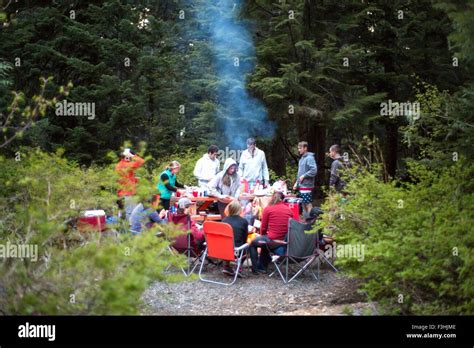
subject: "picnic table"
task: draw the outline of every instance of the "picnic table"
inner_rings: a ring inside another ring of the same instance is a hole
[[[197,213],[201,212],[206,211],[210,204],[215,203],[213,202],[218,202],[218,198],[213,196],[199,197],[195,197],[192,195],[183,195],[179,197],[175,196],[171,196],[171,203],[175,203],[179,201],[179,199],[184,197],[188,198],[191,202],[196,203],[196,208],[195,212]],[[265,195],[243,194],[238,197],[239,201],[252,201],[256,198],[260,199],[263,208],[267,206],[271,198],[271,195]],[[287,197],[295,197],[292,195],[287,195]],[[198,205],[199,202],[203,203]]]
[[[220,214],[207,214],[203,215],[199,214],[195,214],[190,216],[193,221],[218,221],[222,220],[222,218]]]
[[[211,196],[199,197],[195,197],[192,195],[181,195],[180,197],[174,196],[171,197],[171,203],[173,204],[179,201],[179,199],[185,197],[189,199],[194,204],[190,207],[190,211],[193,221],[205,221],[207,220],[216,221],[222,220],[220,214],[205,214],[205,211],[208,209],[209,205],[215,202],[218,202],[218,198]],[[270,203],[271,195],[242,194],[238,197],[239,201],[252,201],[256,198],[260,199],[258,203],[263,209]],[[297,197],[295,195],[291,194],[285,196],[291,198]]]

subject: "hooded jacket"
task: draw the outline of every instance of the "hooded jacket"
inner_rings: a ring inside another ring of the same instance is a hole
[[[236,198],[240,196],[240,177],[238,173],[237,168],[234,174],[231,178],[231,185],[226,187],[223,183],[223,178],[228,169],[232,165],[238,165],[232,158],[227,158],[224,164],[223,170],[216,175],[209,183],[208,186],[210,190],[210,195],[215,197],[222,198],[225,196],[231,196]]]
[[[314,188],[314,180],[317,173],[317,165],[314,157],[314,153],[310,152],[306,152],[300,159],[298,165],[298,172],[297,176],[298,183],[300,187],[309,188]],[[303,175],[305,179],[301,182],[299,182],[299,178]]]

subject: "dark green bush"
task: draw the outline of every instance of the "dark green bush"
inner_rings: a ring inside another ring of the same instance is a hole
[[[348,185],[350,195],[347,202],[337,195],[330,196],[325,205],[326,210],[323,225],[336,233],[337,244],[365,244],[365,258],[361,263],[354,258],[338,258],[337,263],[346,272],[365,281],[362,286],[371,299],[378,301],[388,314],[474,314],[474,234],[472,224],[474,220],[474,165],[462,161],[438,170],[430,170],[420,164],[411,164],[409,172],[414,183],[384,183],[378,179],[376,173],[360,172]]]
[[[95,167],[83,168],[62,158],[61,154],[46,154],[39,151],[25,150],[20,161],[0,157],[0,179],[2,183],[0,205],[0,244],[31,245],[38,247],[38,260],[7,257],[0,259],[0,313],[9,314],[139,314],[141,294],[152,281],[161,279],[171,281],[182,279],[180,273],[164,272],[170,263],[177,266],[185,262],[183,257],[171,257],[167,249],[168,239],[155,237],[157,228],[170,237],[178,232],[172,225],[161,226],[133,238],[126,234],[112,233],[107,237],[96,232],[81,232],[66,226],[65,221],[69,218],[78,216],[84,209],[103,209],[114,212],[116,205],[116,177],[112,168]]]

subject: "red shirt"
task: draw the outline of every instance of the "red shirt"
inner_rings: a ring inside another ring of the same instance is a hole
[[[130,196],[135,194],[136,190],[136,185],[138,181],[134,174],[135,170],[144,164],[145,160],[141,158],[136,154],[131,161],[126,161],[123,159],[117,164],[115,170],[119,176],[118,185],[119,183],[118,197],[126,196]]]
[[[266,207],[263,212],[261,227],[261,232],[264,236],[266,233],[269,239],[276,240],[283,240],[288,232],[288,222],[290,218],[293,218],[293,214],[289,207],[282,202],[275,205]]]

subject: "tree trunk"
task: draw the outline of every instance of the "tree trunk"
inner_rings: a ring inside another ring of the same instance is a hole
[[[286,175],[286,165],[285,167],[286,161],[285,162],[286,155],[286,151],[283,144],[281,139],[284,135],[284,132],[279,124],[277,129],[274,137],[271,144],[269,167],[273,169],[278,176],[282,176]]]
[[[386,137],[387,141],[386,146],[386,154],[387,152],[386,163],[387,171],[390,177],[395,177],[397,167],[398,147],[398,127],[397,123],[388,121],[386,124]]]
[[[326,141],[326,127],[324,124],[309,120],[308,135],[309,151],[314,152],[316,161],[318,168],[317,175],[315,181],[315,198],[321,198],[323,195],[322,186],[327,184],[325,178],[325,163]]]

